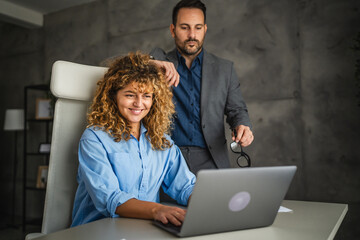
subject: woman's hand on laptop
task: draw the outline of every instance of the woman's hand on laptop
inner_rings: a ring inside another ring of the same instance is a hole
[[[127,217],[147,219],[153,219],[161,222],[164,224],[171,223],[176,226],[180,226],[184,220],[186,212],[186,210],[178,207],[168,206],[158,203],[153,202],[143,201],[133,198],[120,205],[116,209],[116,214],[123,217]]]
[[[155,209],[154,207],[153,213],[154,219],[163,223],[164,224],[171,223],[175,225],[176,226],[181,226],[181,225],[184,220],[186,214],[186,210],[183,209],[178,207],[167,206],[165,205],[159,204]]]

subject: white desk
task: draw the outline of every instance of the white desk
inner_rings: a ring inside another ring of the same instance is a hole
[[[348,209],[347,204],[321,203],[316,202],[288,201],[285,200],[282,205],[293,210],[293,212],[287,213],[278,213],[274,224],[268,227],[215,234],[186,238],[181,239],[211,240],[232,239],[244,239],[248,240],[271,239],[301,240],[312,239],[316,240],[329,239],[333,239]],[[153,239],[180,239],[160,229],[153,225],[151,221],[145,220],[122,218],[117,218],[113,219],[107,218],[87,224],[46,235],[35,240],[114,240]]]

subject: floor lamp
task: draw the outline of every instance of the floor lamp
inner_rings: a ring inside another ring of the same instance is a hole
[[[12,202],[12,225],[15,226],[15,202],[16,186],[17,164],[17,136],[18,132],[24,130],[24,110],[22,109],[7,109],[5,115],[4,131],[13,131],[15,132],[14,145],[14,152],[13,173],[13,180],[12,185],[13,183]]]

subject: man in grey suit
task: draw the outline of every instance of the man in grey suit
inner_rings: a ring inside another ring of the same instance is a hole
[[[191,171],[196,174],[200,169],[221,168],[226,168],[230,167],[224,128],[224,115],[233,132],[233,140],[245,147],[251,144],[254,139],[246,105],[240,91],[240,84],[235,72],[232,62],[219,58],[203,49],[203,44],[207,29],[206,20],[206,7],[200,0],[182,0],[173,8],[173,22],[170,26],[170,32],[175,41],[176,48],[166,54],[162,49],[156,48],[151,53],[155,63],[164,69],[169,85],[173,85],[174,100],[176,109],[175,126],[171,137],[180,148],[186,160]]]

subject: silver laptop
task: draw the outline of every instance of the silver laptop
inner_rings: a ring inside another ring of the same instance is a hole
[[[154,221],[154,224],[180,237],[184,237],[198,235],[254,228],[269,226],[273,223],[291,182],[296,171],[296,166],[280,166],[274,167],[240,168],[212,170],[202,170],[198,172],[196,185],[195,186],[187,209],[187,213],[181,227],[177,227],[171,224],[164,225],[160,222]]]

